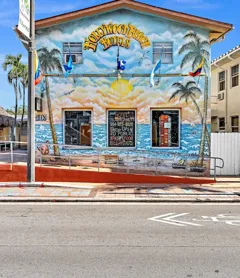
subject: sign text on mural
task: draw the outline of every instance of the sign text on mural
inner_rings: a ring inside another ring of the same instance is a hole
[[[104,46],[104,50],[106,50],[113,46],[119,46],[129,49],[131,43],[131,39],[137,40],[143,49],[151,45],[150,41],[146,35],[141,31],[137,29],[134,25],[130,24],[116,24],[110,23],[107,25],[103,24],[91,33],[85,40],[84,45],[84,49],[91,49],[95,52],[99,43]],[[113,35],[115,36],[108,36]]]
[[[43,114],[39,115],[36,115],[35,120],[36,121],[47,121],[47,115]]]

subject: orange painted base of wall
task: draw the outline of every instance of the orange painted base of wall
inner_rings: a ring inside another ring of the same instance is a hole
[[[61,169],[41,167],[36,167],[36,182],[76,182],[99,183],[132,183],[145,184],[147,183],[154,184],[203,184],[214,183],[213,179],[201,178],[190,178],[167,176],[152,176],[137,174],[127,174],[103,172],[96,172],[75,170]],[[26,182],[26,166],[12,165],[12,170],[8,169],[0,171],[0,182]]]

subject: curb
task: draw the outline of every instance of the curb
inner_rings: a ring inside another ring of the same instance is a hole
[[[71,188],[76,189],[74,188],[85,189],[92,189],[95,187],[93,186],[88,186],[74,185],[72,184],[68,185],[62,184],[58,184],[38,183],[28,183],[24,182],[8,183],[9,182],[3,183],[1,181],[0,185],[0,189],[2,187],[10,187],[8,188],[17,187],[23,188],[26,187],[34,187],[38,188],[51,187],[68,188]]]
[[[156,199],[104,199],[78,198],[35,198],[23,198],[19,197],[18,199],[14,198],[1,198],[0,200],[0,204],[3,203],[29,203],[33,202],[38,203],[45,203],[43,202],[52,203],[240,203],[240,199],[206,199],[195,199],[191,200],[187,199],[179,200],[181,199],[160,199],[162,200]]]

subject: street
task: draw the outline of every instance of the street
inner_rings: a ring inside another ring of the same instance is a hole
[[[0,277],[158,277],[178,277],[200,277],[209,278],[213,277],[240,278],[240,206],[236,204],[192,204],[70,204],[39,204],[0,204],[0,224],[0,258],[1,262]]]

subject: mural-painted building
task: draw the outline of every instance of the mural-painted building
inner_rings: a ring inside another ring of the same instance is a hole
[[[51,142],[77,146],[71,152],[92,154],[94,147],[119,149],[119,153],[126,149],[165,153],[179,155],[186,153],[193,156],[197,165],[203,164],[203,156],[209,154],[211,113],[210,108],[210,66],[211,44],[217,41],[233,28],[230,24],[168,10],[129,0],[118,0],[74,12],[36,21],[36,42],[41,68],[45,76],[37,89],[36,142],[43,142],[47,140]],[[194,78],[187,74],[196,70],[202,64],[202,75]],[[150,85],[150,75],[156,65],[161,59],[161,63]],[[70,58],[73,62],[73,68],[67,72],[67,67]],[[55,148],[55,155],[60,150]]]

